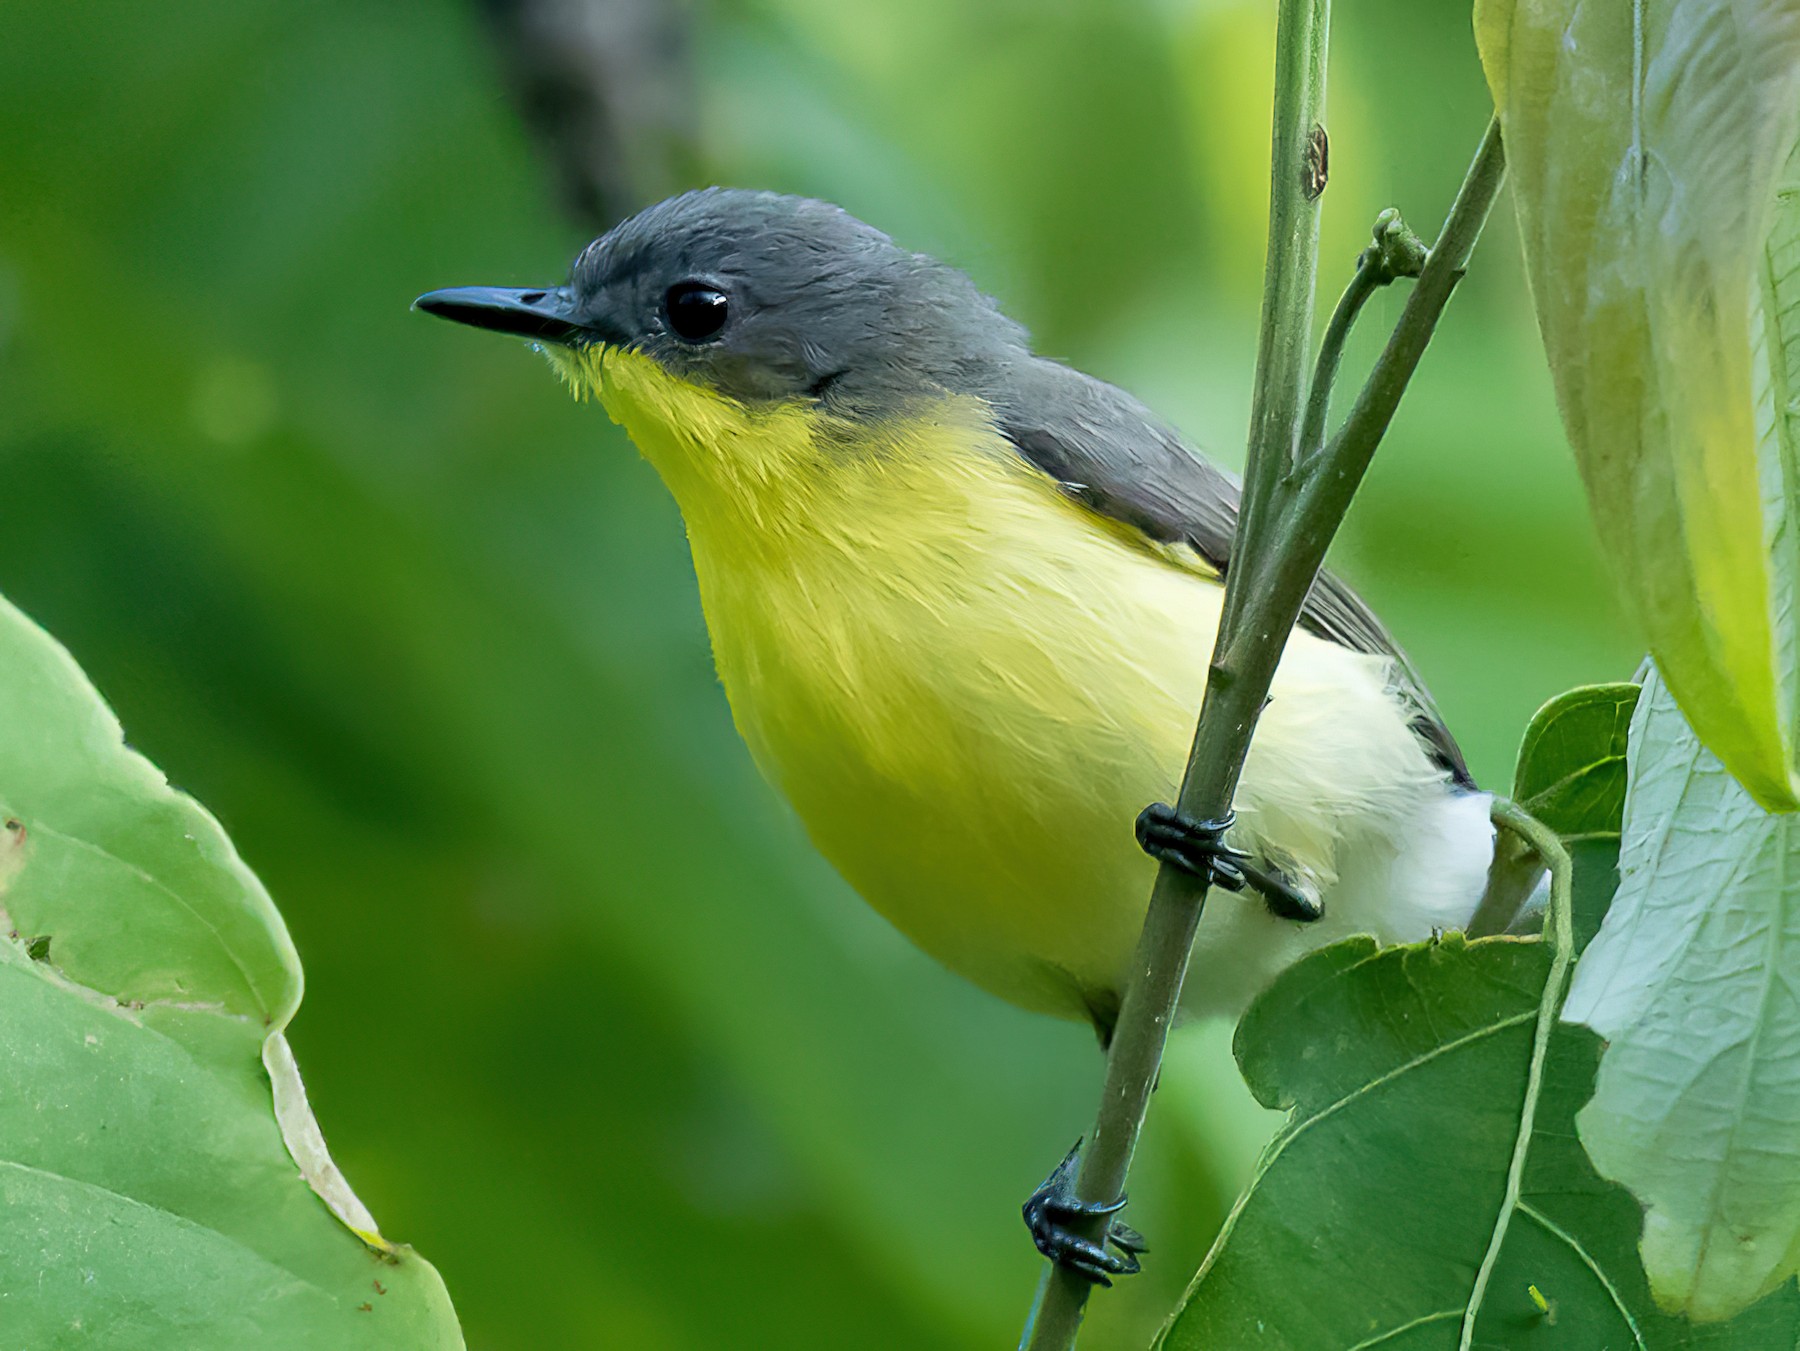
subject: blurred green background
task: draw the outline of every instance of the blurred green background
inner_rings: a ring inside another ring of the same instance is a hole
[[[592,229],[565,211],[544,146],[526,130],[482,14],[453,0],[188,0],[183,5],[14,0],[0,11],[0,588],[66,643],[118,710],[134,743],[217,812],[285,910],[310,986],[292,1037],[336,1157],[385,1228],[440,1265],[474,1348],[1011,1346],[1039,1270],[1016,1207],[1089,1119],[1101,1063],[1087,1030],[1019,1015],[937,970],[867,912],[819,860],[745,757],[713,678],[678,517],[652,474],[596,408],[573,405],[528,350],[408,313],[412,296],[437,285],[553,283]],[[722,0],[682,11],[676,108],[692,129],[672,176],[818,194],[967,269],[1055,353],[1135,390],[1229,463],[1241,459],[1261,262],[1273,9],[1265,0]],[[1628,674],[1636,653],[1603,581],[1542,368],[1509,219],[1498,216],[1353,513],[1337,557],[1412,651],[1484,781],[1502,786],[1530,711],[1567,685]],[[1427,234],[1441,217],[1488,115],[1464,8],[1432,0],[1340,7],[1334,42],[1325,288],[1334,294],[1378,208],[1397,202]],[[1133,1220],[1156,1241],[1149,1274],[1096,1301],[1086,1347],[1141,1347],[1191,1274],[1271,1124],[1236,1084],[1223,1028],[1179,1034],[1134,1179]],[[1377,299],[1351,360],[1365,363],[1401,295]]]

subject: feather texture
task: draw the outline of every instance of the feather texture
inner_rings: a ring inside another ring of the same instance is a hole
[[[577,384],[593,388],[668,483],[684,512],[719,672],[739,728],[763,772],[790,800],[818,847],[873,906],[942,962],[1016,1004],[1076,1018],[1117,1006],[1154,868],[1135,846],[1132,821],[1147,802],[1174,797],[1208,664],[1223,591],[1200,556],[1178,563],[1120,509],[1097,515],[1060,473],[1023,456],[1005,411],[976,396],[948,393],[884,417],[846,417],[806,400],[748,404],[671,375],[652,359],[626,350],[593,348],[557,356]],[[1297,630],[1281,666],[1243,774],[1234,838],[1325,899],[1326,919],[1306,927],[1273,918],[1255,897],[1219,894],[1202,922],[1187,1002],[1192,1011],[1233,1011],[1304,949],[1358,931],[1398,940],[1464,921],[1480,895],[1492,842],[1482,798],[1462,794],[1410,725],[1417,715],[1392,649],[1372,652]]]

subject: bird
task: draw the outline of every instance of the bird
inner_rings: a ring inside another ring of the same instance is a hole
[[[1093,1024],[1103,1045],[1111,1038],[1159,858],[1246,893],[1203,913],[1183,997],[1184,1016],[1233,1015],[1305,952],[1354,933],[1398,943],[1465,926],[1483,894],[1495,843],[1490,806],[1415,668],[1369,607],[1337,576],[1322,571],[1288,640],[1247,755],[1229,824],[1188,821],[1173,809],[1210,664],[1241,487],[1129,393],[1034,351],[1027,333],[962,271],[904,246],[830,202],[755,190],[706,187],[652,205],[587,245],[562,284],[533,289],[457,287],[419,296],[416,309],[530,341],[579,398],[596,400],[661,476],[683,517],[717,671],[740,736],[822,853],[875,910],[943,965],[1015,1005]],[[1095,1281],[1136,1268],[1135,1234],[1116,1226],[1122,1255],[1060,1241],[1055,1220],[1070,1215],[1067,1160],[1039,1192],[1038,1246]]]

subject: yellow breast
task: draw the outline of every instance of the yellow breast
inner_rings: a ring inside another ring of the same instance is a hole
[[[871,904],[942,962],[1018,1004],[1074,1017],[1117,994],[1143,912],[1152,870],[1131,836],[1137,810],[1174,794],[1205,677],[1222,592],[1213,580],[1072,503],[1005,444],[976,400],[948,397],[875,425],[829,420],[807,405],[749,409],[668,376],[646,358],[609,352],[595,380],[603,401],[675,492],[687,523],[717,665],[738,726],[760,767],[790,800],[819,848]],[[1337,709],[1364,730],[1332,729],[1327,742],[1384,735],[1382,772],[1421,779],[1427,767],[1384,692],[1379,664],[1297,635],[1238,801],[1247,833],[1277,835],[1281,855],[1323,886],[1332,882],[1343,816],[1367,805],[1361,782],[1345,786],[1345,803],[1321,802],[1306,739],[1318,733],[1306,686],[1333,690]]]

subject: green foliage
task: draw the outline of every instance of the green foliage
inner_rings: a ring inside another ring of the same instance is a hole
[[[300,1000],[301,971],[280,916],[212,818],[122,743],[120,727],[64,651],[0,600],[0,816],[5,938],[0,941],[0,1058],[6,1090],[0,1097],[0,1279],[8,1344],[27,1346],[340,1349],[460,1348],[463,1343],[438,1273],[410,1251],[386,1244],[323,1150],[283,1033]]]
[[[337,1157],[375,1212],[444,1271],[471,1344],[493,1351],[636,1346],[827,1348],[993,1347],[1015,1333],[1038,1266],[1016,1207],[1090,1117],[1099,1060],[1087,1029],[1026,1018],[966,988],[905,946],[830,874],[747,762],[713,678],[679,522],[656,480],[595,408],[571,405],[536,358],[408,314],[409,300],[434,285],[554,280],[594,227],[564,220],[469,3],[11,0],[0,17],[0,586],[72,649],[156,764],[215,809],[276,896],[307,965],[307,1011],[290,1032]],[[820,194],[967,268],[1055,352],[1131,388],[1226,462],[1243,446],[1267,194],[1271,9],[1265,0],[965,4],[964,0],[728,0],[690,7],[704,179]],[[1637,662],[1601,579],[1505,228],[1497,220],[1353,511],[1338,559],[1418,661],[1484,783],[1503,783],[1524,721],[1547,694]],[[1324,287],[1341,283],[1381,206],[1434,222],[1490,111],[1463,12],[1438,0],[1390,0],[1335,26]],[[1179,1030],[1132,1178],[1132,1216],[1156,1244],[1147,1273],[1095,1303],[1083,1348],[1142,1347],[1191,1275],[1270,1128],[1225,1055],[1224,1028]],[[1353,373],[1378,345],[1383,296],[1345,361]]]
[[[1649,631],[1659,673],[1635,712],[1619,897],[1573,984],[1566,1015],[1588,1023],[1611,1043],[1579,1132],[1603,1174],[1628,1185],[1649,1210],[1641,1250],[1659,1304],[1703,1320],[1729,1318],[1800,1271],[1800,1170],[1790,1127],[1800,1107],[1787,1067],[1800,1034],[1791,896],[1800,850],[1778,812],[1795,809],[1792,732],[1800,706],[1800,649],[1795,588],[1800,575],[1800,197],[1795,188],[1800,91],[1800,28],[1788,4],[1718,5],[1684,0],[1606,7],[1547,0],[1484,0],[1476,8],[1483,57],[1503,118],[1539,318],[1569,436],[1581,460],[1600,534]]]
[[[1634,1251],[1641,1216],[1628,1194],[1599,1181],[1574,1139],[1573,1116],[1591,1089],[1600,1043],[1587,1031],[1560,1026],[1551,1037],[1540,1088],[1530,1074],[1551,950],[1540,940],[1448,936],[1439,942],[1378,950],[1368,940],[1349,940],[1313,955],[1285,974],[1248,1014],[1237,1037],[1240,1063],[1260,1101],[1293,1111],[1161,1344],[1167,1350],[1255,1345],[1304,1351],[1325,1347],[1677,1348],[1704,1344],[1764,1351],[1800,1338],[1800,1300],[1789,1296],[1752,1312],[1727,1341],[1697,1341],[1686,1323],[1655,1311]],[[1614,845],[1595,840],[1574,846],[1577,906],[1602,909],[1613,884]],[[1529,1149],[1514,1179],[1520,1130],[1530,1132]]]
[[[1651,676],[1633,724],[1619,891],[1604,927],[1580,964],[1564,1016],[1588,1024],[1609,1042],[1593,1100],[1579,1116],[1580,1136],[1602,1174],[1628,1185],[1648,1209],[1641,1252],[1659,1302],[1699,1319],[1727,1318],[1800,1271],[1800,1085],[1791,1071],[1800,1035],[1800,926],[1794,879],[1800,878],[1800,826],[1794,817],[1764,813],[1697,738],[1659,678]]]
[[[1433,1348],[1728,1348],[1763,1351],[1800,1342],[1800,1293],[1790,1287],[1722,1326],[1702,1329],[1656,1308],[1636,1254],[1641,1214],[1628,1192],[1600,1180],[1576,1139],[1574,1117],[1592,1091],[1602,1043],[1590,1031],[1556,1022],[1554,945],[1544,939],[1465,939],[1455,933],[1433,942],[1385,950],[1356,939],[1322,950],[1290,969],[1252,1007],[1239,1028],[1236,1052],[1257,1099],[1291,1113],[1160,1343],[1167,1351],[1245,1345],[1312,1351],[1321,1346]],[[1595,687],[1555,699],[1534,722],[1521,755],[1520,791],[1557,808],[1571,827],[1573,930],[1591,934],[1614,893],[1624,766],[1617,754],[1617,714],[1632,687]]]
[[[1758,296],[1763,322],[1753,330],[1753,372],[1761,450],[1765,532],[1769,541],[1778,660],[1786,727],[1800,727],[1800,144],[1797,140],[1777,183],[1775,219],[1757,270]]]
[[[1514,779],[1513,801],[1563,838],[1618,835],[1624,807],[1626,783],[1624,770],[1631,717],[1641,690],[1631,682],[1579,687],[1554,698],[1538,711],[1526,730]]]
[[[1791,277],[1771,275],[1769,241],[1780,171],[1800,129],[1800,30],[1789,5],[1768,0],[1728,7],[1703,0],[1594,5],[1568,0],[1480,0],[1475,10],[1483,61],[1501,114],[1528,269],[1565,425],[1581,464],[1601,541],[1650,638],[1659,665],[1697,732],[1764,807],[1796,810],[1793,747],[1784,740],[1773,585],[1762,532],[1763,492],[1758,469],[1759,432],[1793,414],[1758,420],[1763,330],[1774,329],[1771,354],[1786,351],[1800,313],[1773,301]],[[1800,209],[1788,193],[1783,217]]]

